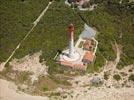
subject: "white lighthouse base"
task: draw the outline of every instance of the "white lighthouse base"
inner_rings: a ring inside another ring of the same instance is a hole
[[[67,50],[63,52],[62,58],[66,61],[70,61],[71,62],[76,61],[80,59],[80,56],[79,52],[75,51],[73,54],[73,57],[69,57],[69,50]]]
[[[58,60],[59,64],[65,66],[75,69],[82,70],[86,70],[87,66],[83,64],[82,60],[84,52],[82,51],[84,50],[82,50],[78,48],[77,47],[77,51],[75,48],[75,51],[73,55],[74,56],[70,58],[69,55],[69,49],[63,51],[62,54],[59,55],[59,59]]]

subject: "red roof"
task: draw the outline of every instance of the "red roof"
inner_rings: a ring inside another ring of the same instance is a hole
[[[92,62],[94,58],[93,52],[89,51],[87,51],[84,56],[83,59],[84,60],[86,60]]]

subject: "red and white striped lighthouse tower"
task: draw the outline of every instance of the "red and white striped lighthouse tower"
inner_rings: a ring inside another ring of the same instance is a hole
[[[78,52],[76,47],[75,49],[74,42],[74,29],[75,31],[74,26],[73,24],[70,24],[68,28],[68,32],[69,42],[69,48],[63,51],[63,52],[60,56],[60,61],[67,62],[73,62],[79,60],[81,56],[79,52]]]
[[[70,58],[74,58],[75,54],[74,53],[74,25],[72,24],[70,24],[68,28],[69,40],[69,56]]]

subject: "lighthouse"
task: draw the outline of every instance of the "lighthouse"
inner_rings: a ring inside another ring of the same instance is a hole
[[[69,52],[68,56],[71,58],[74,58],[75,55],[74,52],[75,54],[74,50],[75,52],[74,47],[74,25],[72,24],[70,24],[68,28],[69,40]]]
[[[84,70],[86,70],[88,64],[91,64],[94,60],[95,55],[93,51],[94,45],[91,44],[97,44],[92,42],[93,40],[93,39],[89,37],[90,38],[84,38],[81,36],[79,36],[79,38],[77,42],[76,41],[76,45],[74,42],[75,28],[73,24],[69,24],[67,30],[66,34],[68,37],[67,36],[68,40],[68,48],[64,49],[61,53],[57,53],[55,57],[54,56],[54,60],[58,61],[59,64],[65,66],[75,69]],[[86,33],[88,34],[87,31]]]
[[[76,50],[78,49],[74,46],[74,31],[75,31],[73,23],[72,25],[71,23],[68,27],[68,33],[67,31],[68,37],[68,46],[69,44],[68,49],[64,50],[62,53],[61,55],[60,53],[59,61],[62,62],[68,62],[69,63],[74,62],[79,60],[81,56],[80,57],[80,53]]]

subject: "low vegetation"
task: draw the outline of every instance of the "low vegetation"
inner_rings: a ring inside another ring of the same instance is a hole
[[[129,0],[123,0],[123,1],[120,5],[120,0],[92,0],[90,1],[94,4],[95,3],[98,5],[96,9],[90,12],[89,11],[85,12],[81,12],[82,15],[90,26],[96,27],[96,28],[98,31],[97,37],[96,37],[99,42],[99,47],[98,49],[101,54],[102,55],[103,55],[105,59],[110,60],[114,60],[116,56],[116,54],[112,46],[112,43],[113,45],[116,40],[117,42],[117,43],[121,45],[122,49],[121,59],[118,65],[118,68],[123,68],[123,67],[128,65],[133,64],[134,56],[134,42],[133,44],[134,36],[133,31],[134,23],[134,19],[133,21],[134,15],[134,2],[129,2]],[[101,59],[95,61],[100,62]],[[102,63],[99,65],[103,65]]]
[[[52,79],[56,84],[68,86],[71,86],[71,83],[66,80],[68,79],[64,78],[61,78],[53,76],[49,76],[51,80]]]
[[[48,88],[45,84],[42,88],[44,92],[49,90],[48,89]]]
[[[23,2],[20,0],[1,0],[0,3],[0,19],[1,17],[0,24],[0,62],[2,62],[6,60],[8,58],[12,51],[13,51],[20,41],[27,33],[30,29],[32,25],[32,24],[41,12],[46,6],[47,5],[49,0],[40,0],[36,1],[32,0],[27,0],[24,2]],[[25,50],[24,48],[23,52],[21,53],[17,54],[18,55],[26,55],[23,53]],[[33,51],[32,48],[31,50]],[[31,52],[30,50],[29,52]]]
[[[129,3],[127,1],[120,4],[116,1],[106,0],[92,0],[92,3],[97,3],[98,5],[96,9],[92,11],[88,11],[84,12],[79,11],[79,12],[89,25],[96,28],[98,32],[96,37],[99,42],[98,49],[96,55],[96,59],[94,64],[88,66],[90,67],[88,72],[98,71],[105,63],[105,60],[115,60],[116,54],[112,46],[116,40],[122,47],[122,51],[121,60],[118,65],[119,68],[124,68],[122,67],[133,63],[134,57],[134,42],[133,44],[134,37],[133,30],[134,22],[133,17],[134,19],[134,11],[133,2]],[[57,50],[63,50],[68,45],[67,38],[67,27],[70,23],[74,23],[76,31],[75,32],[75,40],[77,40],[80,33],[83,29],[84,22],[80,18],[71,8],[64,4],[64,0],[58,0],[53,3],[41,21],[27,39],[23,43],[20,48],[14,55],[15,58],[19,58],[23,57],[28,54],[32,54],[41,50],[43,53],[40,58],[46,60],[47,64],[49,67],[49,73],[62,72],[60,66],[53,61],[53,58],[57,52]],[[0,21],[1,26],[0,29],[0,63],[6,60],[22,38],[25,36],[32,26],[32,24],[46,6],[50,0],[27,0],[23,1],[13,0],[14,1],[8,0],[0,0],[0,18],[3,18]]]
[[[21,72],[17,74],[16,73],[16,78],[15,79],[16,83],[20,83],[23,84],[21,83],[29,82],[31,73],[29,72]]]
[[[134,82],[134,74],[132,74],[130,75],[128,80],[130,80]]]
[[[109,79],[109,72],[104,72],[104,79],[107,80]]]
[[[117,74],[116,74],[112,77],[117,81],[121,80],[121,76]]]

